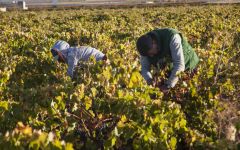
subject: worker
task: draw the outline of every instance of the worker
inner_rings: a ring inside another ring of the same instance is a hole
[[[107,61],[107,56],[98,50],[94,48],[86,46],[74,47],[70,47],[70,46],[66,41],[58,40],[53,46],[51,49],[51,52],[54,58],[54,60],[62,63],[66,63],[68,66],[67,73],[73,80],[75,75],[74,73],[75,67],[78,65],[79,61],[88,61],[91,56],[93,56],[96,60],[97,61],[102,61],[100,60]]]
[[[153,80],[153,76],[150,71],[151,66],[160,66],[161,69],[164,66],[170,66],[170,71],[169,75],[162,85],[157,85],[163,92],[167,92],[176,85],[179,80],[179,76],[178,74],[185,71],[189,73],[195,73],[197,69],[197,64],[199,63],[199,59],[196,53],[187,41],[180,32],[174,29],[170,28],[163,28],[161,29],[156,29],[145,34],[138,38],[137,43],[136,42],[138,52],[140,53],[141,73],[143,77],[146,81],[148,85],[156,84]]]

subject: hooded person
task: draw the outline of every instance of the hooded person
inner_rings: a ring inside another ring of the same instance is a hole
[[[179,79],[178,74],[180,72],[186,71],[195,72],[198,62],[199,64],[199,59],[197,55],[191,46],[178,30],[170,28],[165,28],[161,29],[156,29],[152,31],[145,34],[138,38],[136,45],[137,45],[137,49],[141,56],[140,58],[141,68],[141,73],[143,77],[149,85],[153,85],[153,79],[152,75],[150,71],[151,65],[156,66],[164,66],[169,65],[171,69],[170,75],[168,78],[160,88],[163,91],[168,91],[168,89],[175,87]]]
[[[96,60],[97,61],[103,60],[107,60],[107,58],[105,54],[104,54],[100,51],[94,48],[86,46],[74,47],[70,47],[70,46],[67,42],[60,40],[58,40],[53,46],[51,49],[51,52],[54,58],[52,58],[56,61],[60,62],[65,63],[68,65],[67,73],[73,80],[74,74],[74,70],[76,66],[77,66],[79,61],[88,61],[91,56],[93,56]]]

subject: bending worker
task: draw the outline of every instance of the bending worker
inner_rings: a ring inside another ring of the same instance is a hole
[[[197,55],[193,49],[187,41],[180,32],[174,29],[168,28],[164,28],[162,29],[156,29],[152,31],[141,36],[137,41],[137,49],[141,56],[140,58],[141,66],[141,73],[143,77],[149,85],[153,85],[153,77],[150,71],[151,65],[156,66],[167,66],[165,65],[172,66],[170,68],[171,72],[164,84],[158,87],[164,92],[168,91],[171,88],[175,87],[179,79],[178,73],[185,71],[192,73],[196,71],[197,64],[199,63],[199,59]]]
[[[74,47],[70,47],[70,46],[67,42],[60,40],[58,40],[53,46],[51,49],[51,52],[55,60],[59,62],[66,63],[68,66],[67,73],[73,80],[74,76],[74,70],[75,68],[78,64],[80,60],[83,61],[88,61],[91,56],[92,56],[97,60],[95,61],[99,61],[101,60],[106,61],[107,59],[106,55],[94,48],[86,46]]]

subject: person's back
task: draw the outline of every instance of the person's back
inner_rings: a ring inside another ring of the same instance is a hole
[[[77,59],[85,61],[89,60],[89,59],[92,55],[96,60],[97,61],[102,60],[105,55],[103,53],[96,49],[92,47],[86,46],[81,46],[79,47],[70,47],[68,50],[68,55],[74,55],[78,58]]]

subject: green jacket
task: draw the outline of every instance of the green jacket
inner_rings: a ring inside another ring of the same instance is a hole
[[[186,70],[193,70],[197,65],[199,61],[199,59],[197,55],[191,46],[187,41],[182,35],[180,32],[174,29],[168,28],[164,28],[162,29],[156,29],[148,33],[146,34],[148,34],[155,37],[157,40],[158,45],[160,50],[160,53],[157,55],[153,57],[148,57],[150,63],[154,65],[156,65],[159,60],[165,58],[163,59],[171,60],[170,43],[172,38],[175,34],[179,34],[181,36],[182,40],[182,46],[184,55],[185,69]]]

